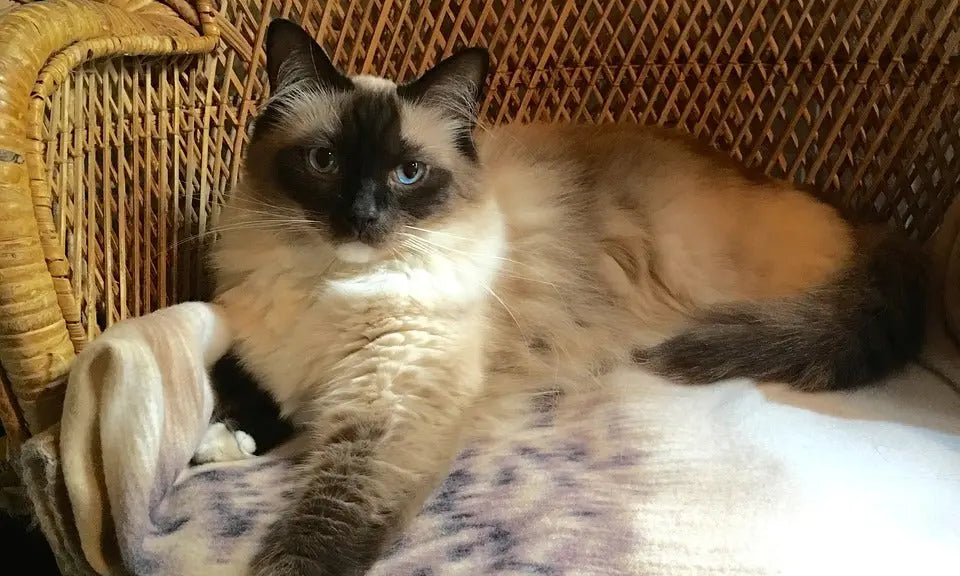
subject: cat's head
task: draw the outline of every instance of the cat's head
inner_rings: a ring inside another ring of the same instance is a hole
[[[483,49],[468,49],[451,56],[414,81],[400,86],[389,80],[366,76],[348,77],[337,71],[322,48],[299,26],[283,19],[270,24],[266,39],[267,72],[272,96],[256,120],[246,161],[248,188],[267,205],[283,208],[286,214],[297,214],[300,228],[307,221],[308,232],[330,243],[344,260],[363,262],[388,249],[407,231],[424,228],[456,211],[464,203],[470,203],[478,158],[472,134],[489,64],[488,55]]]

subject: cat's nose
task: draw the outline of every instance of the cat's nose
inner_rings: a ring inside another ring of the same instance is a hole
[[[351,215],[352,224],[359,237],[362,236],[365,231],[376,224],[380,218],[381,212],[373,201],[359,201],[354,203]]]

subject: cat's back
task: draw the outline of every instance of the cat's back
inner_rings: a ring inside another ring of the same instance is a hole
[[[752,203],[761,195],[790,188],[785,184],[746,167],[695,138],[672,129],[632,124],[607,124],[595,125],[559,123],[555,124],[504,125],[492,128],[478,137],[478,149],[488,182],[508,214],[536,211],[568,225],[598,224],[625,212],[636,221],[645,220],[652,214],[678,201],[692,201],[703,210],[714,210],[716,204],[739,208],[744,203]]]
[[[480,140],[481,161],[495,183],[494,189],[510,223],[528,239],[550,235],[561,244],[577,247],[582,258],[612,256],[628,277],[643,277],[634,272],[653,265],[670,290],[688,300],[712,302],[734,292],[745,297],[772,297],[795,292],[797,287],[820,282],[836,272],[836,264],[848,256],[852,242],[848,224],[830,207],[791,185],[751,170],[707,144],[672,129],[626,124],[590,125],[564,124],[510,125],[492,128]],[[524,226],[536,217],[543,227]],[[545,242],[533,247],[543,254]],[[785,261],[797,261],[791,266],[780,265]]]
[[[567,171],[579,174],[581,181],[584,176],[627,177],[633,180],[639,179],[674,178],[678,175],[705,176],[769,183],[774,182],[757,171],[746,169],[741,164],[693,137],[673,129],[624,123],[613,124],[542,123],[538,124],[509,124],[493,127],[477,136],[481,162],[492,170],[507,169],[521,165],[544,171]]]

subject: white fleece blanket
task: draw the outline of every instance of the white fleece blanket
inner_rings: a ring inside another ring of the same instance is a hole
[[[697,388],[679,387],[633,369],[611,374],[607,391],[556,397],[505,429],[470,443],[401,542],[371,571],[375,576],[688,574],[905,575],[960,575],[960,395],[926,370],[915,367],[880,387],[849,394],[803,395],[778,386],[758,387],[744,380]],[[266,526],[291,492],[288,462],[271,455],[233,464],[188,468],[188,461],[206,426],[212,405],[204,369],[228,346],[230,337],[213,307],[192,302],[112,327],[82,352],[71,375],[60,444],[66,489],[85,558],[100,574],[241,575]]]

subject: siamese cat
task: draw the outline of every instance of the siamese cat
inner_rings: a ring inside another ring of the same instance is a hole
[[[277,405],[281,416],[309,438],[311,449],[302,462],[303,487],[267,535],[251,569],[256,576],[363,574],[417,511],[459,448],[464,423],[490,398],[539,386],[561,387],[591,381],[618,364],[633,363],[677,381],[695,384],[735,377],[785,381],[807,391],[861,386],[898,369],[920,352],[924,330],[925,265],[913,244],[889,231],[855,225],[792,184],[753,174],[722,154],[672,131],[633,125],[518,125],[479,129],[477,113],[488,70],[488,55],[481,49],[464,49],[406,85],[378,77],[342,75],[314,39],[292,22],[277,20],[267,30],[266,51],[271,97],[255,122],[241,181],[223,210],[219,239],[211,253],[216,299],[238,337],[232,354]]]

